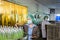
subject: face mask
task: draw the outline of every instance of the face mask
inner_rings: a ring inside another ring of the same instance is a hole
[[[31,24],[32,22],[32,20],[28,20],[28,22],[26,23]]]
[[[44,19],[47,21],[49,21],[49,19]]]

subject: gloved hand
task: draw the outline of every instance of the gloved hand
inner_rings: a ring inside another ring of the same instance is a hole
[[[27,40],[28,36],[26,35],[23,39],[23,40]]]

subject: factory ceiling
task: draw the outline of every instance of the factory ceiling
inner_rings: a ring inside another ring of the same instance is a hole
[[[50,8],[60,8],[60,0],[35,0],[38,2]]]

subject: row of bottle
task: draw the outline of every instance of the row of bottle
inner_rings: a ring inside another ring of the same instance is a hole
[[[8,26],[10,27],[4,26],[5,27],[0,26],[0,33],[9,33],[18,32],[24,29],[22,28],[24,27],[20,27],[18,28],[19,27],[14,27]]]

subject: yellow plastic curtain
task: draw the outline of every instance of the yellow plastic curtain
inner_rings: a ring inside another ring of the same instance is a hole
[[[2,20],[1,19],[0,21],[2,21],[2,25],[2,26],[6,26],[4,25],[9,26],[7,25],[13,26],[17,23],[19,23],[21,25],[25,24],[27,21],[27,11],[28,13],[27,8],[26,6],[18,5],[8,2],[4,1],[0,1],[0,15],[2,15]]]

